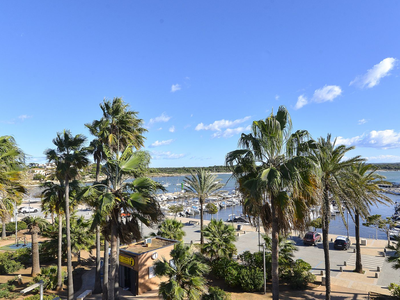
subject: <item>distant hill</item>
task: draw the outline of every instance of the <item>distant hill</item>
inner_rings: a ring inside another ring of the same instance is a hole
[[[375,163],[377,164],[372,164],[376,166],[381,170],[400,170],[400,163]]]
[[[172,175],[179,174],[190,174],[191,171],[195,171],[199,169],[200,169],[200,167],[168,167],[164,168],[149,168],[149,171],[150,175],[163,174],[168,174]],[[201,167],[201,168],[211,172],[216,173],[223,173],[230,172],[229,168],[226,166],[210,166],[208,167]]]

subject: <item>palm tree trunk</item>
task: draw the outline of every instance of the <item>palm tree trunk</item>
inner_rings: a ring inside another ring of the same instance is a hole
[[[68,295],[67,299],[69,300],[73,300],[74,298],[73,274],[72,261],[71,241],[70,230],[70,222],[69,201],[69,180],[67,177],[65,180],[65,204],[66,226],[67,248],[67,262],[68,282],[67,295]]]
[[[108,298],[108,288],[109,270],[109,243],[105,237],[105,243],[104,248],[105,246],[104,252],[103,277],[103,296],[102,298],[103,300],[107,300]]]
[[[4,217],[2,219],[2,239],[6,239],[6,221]]]
[[[114,292],[115,288],[116,270],[117,250],[117,230],[116,225],[114,220],[111,220],[111,247],[110,268],[109,284],[108,289],[108,300],[113,300],[115,296]]]
[[[98,226],[96,226],[96,266],[95,283],[94,287],[93,294],[99,294],[102,292],[101,279],[101,260],[100,249],[101,245],[100,234],[100,227]]]
[[[63,287],[62,268],[62,241],[63,237],[62,230],[63,226],[62,225],[62,216],[60,213],[58,216],[59,225],[58,238],[58,246],[57,265],[57,290],[60,291],[61,291]]]
[[[115,282],[115,286],[114,290],[115,300],[118,300],[119,298],[119,253],[120,239],[118,235],[117,237],[117,254],[116,265]]]
[[[363,273],[361,257],[360,238],[360,216],[358,211],[356,208],[355,215],[355,219],[356,247],[356,265],[355,272],[362,273]]]
[[[325,274],[326,296],[326,300],[330,300],[331,298],[331,286],[330,269],[329,246],[329,239],[328,235],[329,231],[330,206],[328,191],[327,188],[326,190],[325,188],[323,198],[324,196],[323,203],[323,217],[322,222],[323,244],[325,264],[325,268],[326,276]]]
[[[204,201],[202,197],[199,197],[200,209],[200,232],[201,236],[200,243],[202,245],[204,244],[203,229],[203,203]]]
[[[279,278],[278,261],[279,251],[278,253],[279,233],[278,218],[273,197],[271,197],[272,220],[272,237],[271,260],[272,283],[272,296],[273,300],[279,300]]]
[[[38,229],[34,228],[32,231],[32,263],[33,261],[31,276],[35,276],[41,272],[40,267],[39,254],[38,235]]]

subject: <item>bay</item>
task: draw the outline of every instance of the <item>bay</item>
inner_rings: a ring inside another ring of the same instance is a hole
[[[186,176],[167,176],[163,177],[153,177],[152,179],[163,184],[169,193],[180,192],[183,181]],[[337,215],[331,219],[330,226],[330,234],[347,235],[347,229],[341,215]],[[238,216],[242,213],[242,207],[239,205],[222,209],[215,215],[213,217],[218,219],[227,220],[231,214]],[[374,228],[370,228],[365,226],[361,226],[360,231],[360,236],[364,238],[370,238],[387,239],[387,238],[384,232],[378,231]],[[383,217],[390,217],[394,212],[394,205],[381,205],[371,207],[370,215],[379,214]],[[231,174],[217,174],[217,178],[224,184],[223,190],[231,192],[235,189],[236,181],[232,178]],[[380,171],[378,173],[386,177],[387,181],[392,182],[396,184],[400,184],[400,172],[396,171]],[[348,221],[349,236],[355,236],[355,226],[351,216],[344,212],[344,218],[346,222]],[[400,195],[385,194],[395,203],[400,201]],[[206,220],[210,220],[212,215],[205,213],[203,218]],[[199,215],[192,217],[199,219]]]

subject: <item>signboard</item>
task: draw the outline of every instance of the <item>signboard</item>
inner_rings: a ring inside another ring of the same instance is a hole
[[[128,257],[120,255],[119,258],[120,263],[133,267],[135,265],[135,261],[134,258],[130,257]]]

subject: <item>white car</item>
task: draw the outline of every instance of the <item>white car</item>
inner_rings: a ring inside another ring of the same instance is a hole
[[[37,213],[38,211],[38,209],[37,208],[29,207],[21,207],[18,209],[18,213],[24,213],[22,214],[29,213]]]

